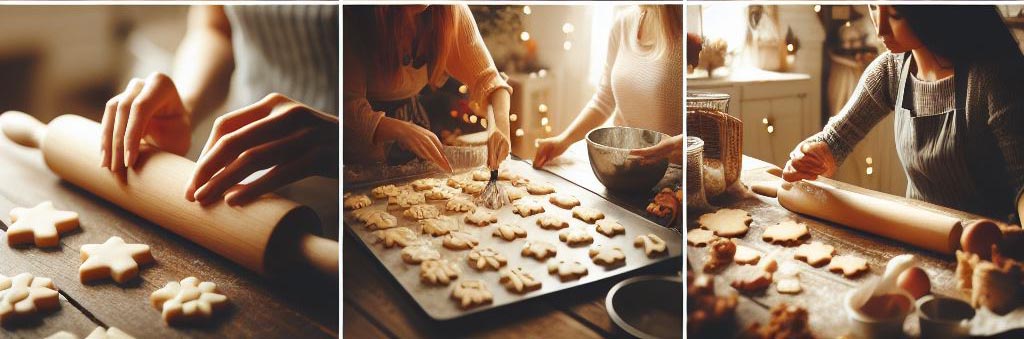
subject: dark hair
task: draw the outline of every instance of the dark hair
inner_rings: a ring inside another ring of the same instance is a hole
[[[1024,58],[1016,41],[996,6],[990,5],[900,5],[895,7],[921,41],[932,53],[951,60],[954,65],[965,65],[980,61],[992,61],[1001,63],[1024,64]]]

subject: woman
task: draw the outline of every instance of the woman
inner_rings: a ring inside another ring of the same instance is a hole
[[[627,10],[618,16],[611,31],[604,71],[596,92],[591,99],[566,130],[556,136],[539,140],[533,166],[540,169],[549,161],[565,152],[570,145],[584,138],[587,133],[611,119],[616,125],[643,128],[662,132],[672,136],[652,147],[634,150],[631,154],[651,159],[670,157],[674,163],[682,163],[682,126],[682,6],[658,5],[642,5]]]
[[[189,11],[187,32],[177,52],[174,78],[157,72],[144,79],[132,78],[125,91],[108,100],[102,120],[102,166],[122,174],[135,165],[144,138],[149,145],[184,156],[190,147],[192,124],[224,103],[233,72],[237,74],[241,87],[236,90],[250,105],[223,115],[217,119],[186,190],[185,199],[206,204],[224,199],[228,204],[239,205],[300,179],[314,175],[336,177],[338,168],[337,69],[337,6],[194,6]],[[267,167],[272,169],[245,185],[237,185],[252,174]]]
[[[889,50],[881,55],[868,67],[848,103],[820,132],[797,146],[783,173],[785,180],[815,179],[818,175],[830,176],[858,142],[884,117],[895,110],[895,132],[897,152],[908,177],[907,197],[987,216],[1002,219],[1017,211],[1024,174],[1024,100],[1021,96],[1024,58],[995,6],[888,6],[870,5],[870,14],[879,35]]]
[[[470,108],[478,115],[486,119],[487,106],[493,107],[495,128],[488,138],[488,166],[494,170],[509,154],[509,115],[511,88],[499,74],[479,33],[472,14],[467,5],[438,5],[430,6],[345,6],[344,110],[345,158],[346,163],[387,161],[392,164],[407,160],[407,151],[420,158],[432,161],[446,171],[452,171],[437,135],[430,131],[430,122],[418,94],[426,87],[435,89],[443,85],[450,75],[467,86],[471,95]]]

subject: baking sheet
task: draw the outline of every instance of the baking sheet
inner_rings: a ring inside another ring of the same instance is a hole
[[[420,266],[407,264],[401,259],[399,246],[388,249],[375,242],[374,233],[351,216],[352,211],[345,211],[343,218],[347,231],[353,233],[391,274],[424,311],[435,320],[449,320],[526,300],[622,274],[667,260],[679,260],[682,248],[682,235],[674,231],[660,226],[551,173],[535,170],[526,163],[519,161],[506,161],[509,170],[534,182],[546,182],[554,186],[557,192],[572,194],[585,206],[599,209],[608,218],[616,220],[626,228],[625,233],[609,238],[595,231],[595,226],[573,218],[571,211],[550,204],[546,196],[529,195],[523,199],[536,199],[544,204],[545,212],[524,218],[512,213],[511,204],[496,211],[499,222],[482,228],[463,223],[464,214],[444,211],[445,200],[429,203],[438,207],[446,215],[455,218],[464,231],[476,235],[480,242],[477,248],[490,247],[503,254],[509,262],[504,268],[520,266],[543,284],[540,289],[522,294],[510,292],[499,282],[500,274],[496,271],[478,271],[467,264],[468,250],[449,250],[441,245],[442,238],[419,233],[420,229],[417,221],[402,217],[403,208],[387,205],[386,199],[374,199],[372,205],[363,209],[386,210],[399,219],[399,227],[408,227],[418,234],[420,239],[426,240],[441,253],[443,259],[456,262],[461,270],[460,279],[481,279],[493,295],[493,303],[462,310],[450,296],[456,282],[443,286],[426,285],[420,282]],[[523,244],[530,240],[543,240],[558,246],[558,254],[546,260],[577,260],[588,268],[588,274],[580,279],[562,282],[559,277],[548,273],[546,263],[520,254]],[[585,226],[593,238],[593,243],[585,246],[570,247],[558,240],[558,231],[542,229],[535,222],[542,214],[555,214],[569,221],[570,227]],[[598,244],[618,246],[626,256],[625,265],[608,268],[593,263],[588,254],[590,246]],[[648,258],[642,249],[633,246],[635,237],[653,232],[666,241],[667,255]],[[492,236],[493,229],[502,223],[518,224],[527,230],[528,236],[510,242]],[[374,187],[364,185],[358,188],[346,189],[346,193],[371,195],[369,191]],[[408,178],[394,184],[404,184],[412,181]],[[429,177],[447,178],[447,175],[437,174]]]

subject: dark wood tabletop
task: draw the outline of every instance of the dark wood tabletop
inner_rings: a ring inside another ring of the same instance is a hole
[[[623,338],[631,337],[614,323],[605,308],[605,298],[612,286],[625,279],[641,275],[678,275],[682,267],[680,262],[671,260],[632,272],[512,305],[490,312],[484,312],[446,322],[436,322],[426,315],[389,274],[350,234],[343,236],[343,336],[357,338],[445,338],[462,337],[485,338]],[[568,152],[545,169],[640,215],[651,197],[618,197],[604,189],[590,169],[583,145],[583,152]],[[668,177],[663,182],[681,181],[681,174],[676,174],[675,179]],[[582,144],[577,142],[570,150],[579,149]]]
[[[932,293],[957,298],[967,298],[956,287],[955,274],[956,262],[953,254],[941,254],[829,222],[793,213],[779,205],[777,199],[753,194],[743,186],[733,186],[726,194],[711,201],[716,207],[744,209],[754,218],[749,231],[741,238],[734,238],[734,242],[760,251],[763,257],[773,254],[779,263],[794,262],[800,269],[800,281],[804,291],[793,296],[776,292],[774,284],[762,293],[740,295],[740,305],[736,313],[737,325],[723,331],[729,333],[745,328],[756,322],[765,325],[769,319],[768,309],[780,303],[802,306],[808,310],[812,330],[819,337],[841,337],[849,334],[847,315],[842,305],[843,298],[848,291],[882,274],[889,259],[902,254],[913,254],[917,259],[917,265],[925,270],[931,278]],[[829,271],[824,267],[815,268],[792,258],[796,247],[788,247],[766,243],[761,238],[764,228],[787,219],[793,219],[807,224],[811,237],[805,243],[816,241],[835,247],[837,255],[853,255],[867,260],[870,272],[854,278],[847,278]],[[935,211],[964,220],[974,220],[979,216],[927,203],[870,190],[840,182],[822,178],[821,180],[841,189],[884,199],[891,202]],[[775,165],[744,155],[743,170],[739,181],[748,186],[759,183],[769,183],[780,179],[766,171]],[[736,290],[728,285],[741,271],[735,263],[716,273],[715,284],[717,293],[732,293]],[[696,247],[687,245],[687,259],[689,266],[699,273],[708,256],[708,247]],[[689,213],[687,220],[687,229],[698,227],[696,221],[702,213]],[[912,315],[907,320],[906,327],[912,335],[917,331],[917,318]]]
[[[268,278],[256,274],[60,179],[46,167],[39,151],[21,147],[0,136],[0,268],[0,274],[11,276],[25,272],[52,279],[60,291],[61,303],[59,310],[29,324],[0,328],[0,338],[40,338],[65,330],[83,338],[97,326],[116,327],[136,337],[258,338],[318,338],[338,336],[339,295],[337,282],[303,276]],[[216,283],[219,291],[228,297],[232,307],[209,325],[197,327],[172,327],[164,323],[159,312],[149,301],[150,294],[170,281],[177,281],[190,276]],[[157,263],[142,268],[138,279],[121,286],[108,280],[84,285],[78,281],[81,245],[102,243],[112,236],[119,236],[129,243],[149,244]],[[61,236],[61,247],[54,249],[7,246],[4,234],[10,222],[8,211],[17,206],[33,206],[48,199],[59,209],[74,211],[80,215],[80,229]],[[330,198],[337,204],[337,194]]]

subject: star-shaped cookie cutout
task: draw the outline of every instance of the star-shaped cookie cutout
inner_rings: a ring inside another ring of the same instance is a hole
[[[122,284],[138,276],[140,265],[151,264],[154,260],[148,245],[142,244],[128,244],[121,238],[115,236],[110,238],[102,244],[87,244],[82,246],[80,250],[83,262],[79,269],[80,282],[84,283],[106,278],[110,278],[116,282]]]
[[[31,208],[17,207],[10,211],[10,216],[13,223],[9,227],[6,234],[8,243],[11,246],[34,243],[36,247],[59,247],[59,235],[79,228],[78,212],[56,210],[51,201],[45,201]]]
[[[718,237],[739,237],[744,235],[748,231],[752,218],[746,211],[737,209],[721,209],[713,213],[701,215],[698,220],[700,227],[713,231]]]
[[[829,263],[835,253],[835,248],[832,246],[824,244],[816,241],[809,244],[800,245],[796,250],[794,257],[795,259],[803,261],[813,266],[817,267]]]
[[[58,291],[50,278],[35,277],[28,273],[21,273],[11,278],[0,274],[0,325],[7,326],[16,322],[30,320],[43,312],[55,310],[60,307]]]
[[[172,281],[162,288],[152,293],[150,299],[154,307],[162,312],[162,317],[167,324],[176,324],[206,322],[212,319],[215,314],[229,305],[227,297],[217,292],[216,284],[209,282],[201,282],[195,277],[187,277],[180,282]]]
[[[767,227],[763,233],[762,237],[764,241],[786,245],[794,245],[800,243],[801,239],[809,235],[807,226],[803,223],[801,223],[791,220],[785,220],[777,224]]]

